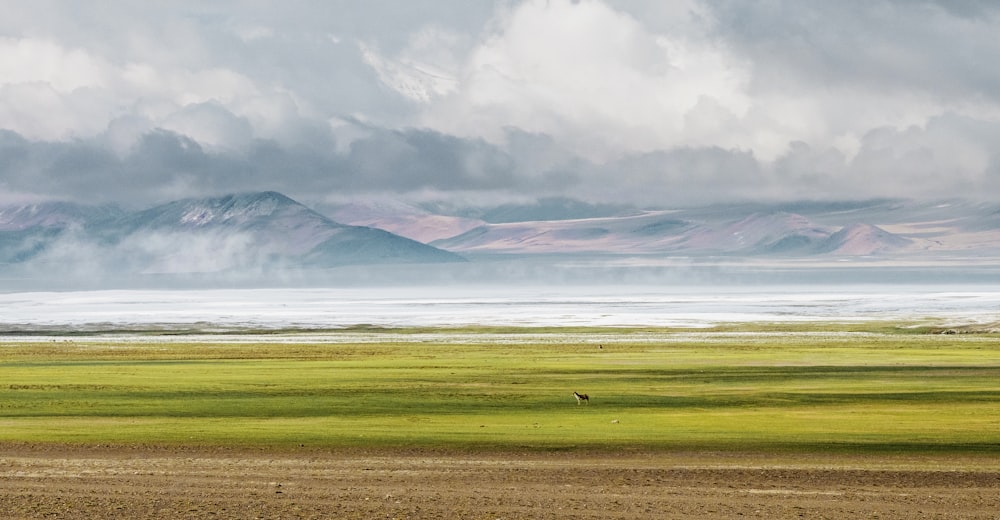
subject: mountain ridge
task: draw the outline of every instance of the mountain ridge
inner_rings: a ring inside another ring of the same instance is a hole
[[[0,262],[10,272],[45,273],[67,271],[85,275],[94,270],[109,273],[220,273],[238,271],[265,273],[285,269],[324,269],[350,265],[461,262],[477,256],[584,255],[648,256],[700,259],[729,258],[829,260],[857,258],[920,261],[1000,258],[1000,208],[988,204],[879,200],[850,203],[752,203],[688,208],[611,211],[612,206],[545,198],[547,220],[539,220],[538,205],[522,204],[521,210],[504,213],[528,220],[492,223],[469,215],[489,213],[489,206],[472,213],[452,205],[414,204],[388,199],[369,201],[358,198],[345,204],[309,207],[278,192],[266,191],[181,199],[133,212],[114,207],[51,202],[0,208]]]
[[[269,191],[177,200],[142,210],[111,215],[97,212],[95,218],[80,218],[68,225],[43,225],[66,220],[54,213],[52,218],[11,207],[0,210],[0,215],[21,215],[19,229],[0,229],[0,261],[29,269],[68,269],[147,274],[243,271],[260,272],[292,268],[327,268],[348,265],[454,262],[465,261],[460,256],[380,229],[338,223],[278,192]],[[49,208],[65,208],[56,203]]]
[[[117,218],[125,212],[118,207],[113,205],[92,206],[65,201],[46,201],[36,203],[20,205],[12,205],[0,207],[0,231],[13,231],[39,227],[44,228],[57,228],[84,224],[100,220]]]
[[[432,245],[463,254],[643,254],[683,256],[812,257],[859,257],[905,255],[1000,255],[1000,210],[995,206],[972,203],[876,199],[871,201],[752,203],[672,209],[645,209],[612,216],[597,212],[572,219],[530,220],[497,223],[429,211],[410,212],[404,221],[385,213],[366,211],[364,202],[352,201],[351,209],[342,206],[337,213],[338,221],[348,223],[363,221],[366,225],[383,228],[404,236],[422,236]],[[462,227],[450,236],[428,233],[422,223],[451,218],[463,218]],[[355,220],[354,211],[366,216]],[[584,203],[570,207],[588,207]],[[486,215],[488,208],[477,213]]]

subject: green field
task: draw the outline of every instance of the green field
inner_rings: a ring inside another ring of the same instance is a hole
[[[692,450],[886,453],[1000,454],[1000,336],[993,334],[930,334],[927,330],[884,324],[797,327],[747,326],[694,331],[621,329],[493,329],[358,331],[250,336],[66,336],[54,340],[10,339],[0,344],[0,442],[276,447],[543,450]],[[573,390],[591,395],[591,405],[576,405]]]

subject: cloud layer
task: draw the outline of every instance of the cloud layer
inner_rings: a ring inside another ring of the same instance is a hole
[[[500,200],[561,194],[595,200],[663,206],[751,199],[996,198],[1000,187],[1000,39],[1000,8],[989,2],[853,2],[688,0],[603,2],[596,0],[449,1],[424,4],[384,0],[373,2],[294,2],[286,5],[234,2],[102,3],[100,7],[61,0],[18,5],[0,23],[0,201],[52,198],[143,204],[185,196],[272,189],[309,201],[385,193],[400,197],[455,197]]]

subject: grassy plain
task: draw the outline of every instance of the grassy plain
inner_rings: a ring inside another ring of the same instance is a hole
[[[9,338],[0,344],[0,442],[138,445],[233,446],[251,448],[399,448],[455,450],[748,451],[807,453],[1000,455],[1000,334],[930,334],[926,328],[877,323],[857,325],[742,326],[703,330],[629,329],[456,329],[360,330],[250,335],[178,336],[100,334],[49,338]],[[591,405],[576,405],[573,390],[591,395]]]

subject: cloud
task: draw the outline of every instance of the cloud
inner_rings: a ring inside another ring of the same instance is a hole
[[[730,60],[724,50],[700,43],[681,35],[651,33],[636,18],[599,1],[523,1],[508,11],[501,11],[495,29],[471,52],[459,71],[454,72],[460,79],[454,94],[424,109],[419,122],[442,131],[501,142],[506,127],[515,127],[528,132],[547,134],[567,143],[579,154],[594,159],[610,158],[617,154],[699,144],[737,145],[737,142],[698,142],[701,137],[685,133],[685,116],[700,103],[712,103],[719,110],[738,117],[748,106],[742,90],[743,72],[739,64]]]
[[[668,151],[659,151],[626,156],[612,163],[600,166],[601,175],[591,175],[581,188],[586,191],[588,199],[597,199],[599,193],[612,200],[637,203],[655,207],[687,206],[694,201],[700,203],[712,203],[725,201],[731,191],[739,191],[749,200],[777,198],[770,192],[775,188],[766,180],[764,168],[749,151],[708,147],[704,148],[679,148]],[[726,190],[719,190],[720,186],[725,186]]]
[[[1000,120],[1000,72],[986,64],[1000,57],[1000,44],[995,37],[1000,19],[1000,7],[990,3],[875,0],[870,2],[807,2],[785,1],[750,3],[715,0],[705,2],[714,21],[712,35],[748,67],[748,94],[753,100],[752,111],[766,115],[784,129],[785,141],[804,140],[816,146],[835,146],[848,153],[871,129],[889,126],[900,128],[925,125],[930,119],[950,113],[992,120]]]
[[[359,48],[366,63],[374,69],[381,83],[413,101],[425,103],[449,95],[455,91],[459,81],[455,74],[458,68],[458,58],[453,51],[461,44],[467,43],[461,35],[434,27],[426,27],[413,35],[408,46],[395,58],[388,58],[375,49],[364,43],[359,43]]]
[[[997,193],[1000,183],[996,168],[1000,152],[995,145],[1000,142],[1000,122],[992,122],[954,114],[945,114],[930,119],[925,126],[913,126],[905,129],[889,128],[875,129],[865,136],[861,149],[850,165],[851,172],[857,177],[855,185],[860,185],[867,180],[876,184],[872,188],[894,192],[902,196],[918,198],[932,198],[945,193],[980,199],[987,194]]]
[[[494,146],[483,141],[463,139],[431,131],[408,130],[404,131],[380,131],[367,138],[353,143],[348,158],[351,174],[356,176],[349,181],[352,185],[369,190],[377,189],[383,186],[393,186],[403,191],[433,188],[440,190],[486,189],[509,188],[512,182],[513,166],[508,155]]]
[[[116,154],[103,138],[69,141],[34,141],[9,131],[0,132],[0,185],[16,192],[92,202],[119,202],[133,207],[193,196],[267,190],[277,190],[298,198],[312,199],[326,193],[388,192],[398,194],[433,191],[441,193],[474,190],[516,189],[524,182],[509,154],[486,141],[464,139],[428,130],[387,130],[373,127],[366,136],[353,141],[344,154],[331,147],[289,147],[273,140],[249,139],[237,147],[208,146],[189,136],[157,128],[139,136],[123,155]]]
[[[1000,44],[1000,8],[991,3],[877,0],[869,2],[686,0],[551,0],[406,2],[379,0],[361,5],[345,0],[280,5],[236,2],[104,2],[99,7],[55,0],[24,5],[0,20],[0,198],[15,200],[50,197],[140,205],[179,197],[267,189],[320,199],[378,192],[407,197],[524,198],[563,195],[651,204],[672,204],[757,198],[996,197],[1000,111]]]
[[[963,98],[978,97],[999,99],[1000,72],[984,65],[1000,52],[1000,44],[995,37],[1000,7],[990,2],[954,2],[879,0],[864,2],[804,2],[785,0],[762,3],[735,2],[730,0],[712,0],[706,3],[716,21],[715,34],[752,62],[754,88],[762,90],[778,89],[783,84],[788,91],[817,88],[877,88],[883,91],[921,92],[946,104]]]
[[[172,131],[178,134],[187,136],[204,145],[223,148],[233,149],[245,146],[253,139],[253,129],[246,117],[238,117],[224,108],[216,102],[203,103],[188,105],[164,119],[161,128]]]
[[[213,231],[182,233],[159,231],[128,235],[114,242],[100,240],[78,229],[68,229],[37,244],[37,255],[28,262],[13,267],[25,276],[53,280],[53,272],[57,272],[55,280],[101,280],[106,284],[108,279],[153,274],[226,273],[248,275],[259,275],[266,271],[271,275],[289,267],[277,259],[283,253],[275,246],[261,245],[250,233]],[[29,249],[35,244],[29,242],[22,245],[22,250]]]

